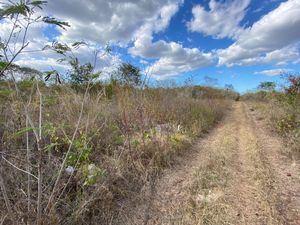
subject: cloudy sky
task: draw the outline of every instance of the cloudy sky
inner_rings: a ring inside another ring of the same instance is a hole
[[[241,92],[255,88],[261,81],[270,81],[281,82],[280,73],[285,72],[293,72],[300,71],[299,45],[300,41],[300,0],[137,0],[50,0],[45,10],[48,15],[52,15],[69,22],[71,26],[66,31],[45,25],[38,25],[32,28],[30,36],[32,42],[28,49],[34,50],[42,47],[44,43],[56,40],[66,43],[83,40],[89,43],[94,48],[103,46],[107,43],[111,44],[114,55],[110,56],[104,56],[101,60],[100,66],[107,71],[122,61],[129,62],[141,67],[155,80],[164,81],[172,80],[182,85],[186,80],[191,80],[197,84],[204,84],[209,80],[213,80],[214,85],[223,86],[227,84],[233,84],[236,89]],[[58,66],[52,53],[44,52],[33,53],[27,52],[18,58],[18,64],[27,65],[44,70],[48,70],[57,66],[64,70],[63,64]],[[83,60],[88,60],[91,55],[91,49],[85,48],[77,52]],[[0,30],[1,37],[8,33],[9,25],[2,20]]]

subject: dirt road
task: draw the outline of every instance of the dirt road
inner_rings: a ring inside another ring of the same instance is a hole
[[[285,150],[282,140],[270,133],[261,117],[244,103],[236,103],[231,113],[206,137],[198,141],[191,152],[180,160],[177,166],[167,171],[156,183],[155,187],[145,197],[142,202],[127,219],[127,224],[173,224],[220,225],[224,224],[245,225],[300,225],[300,162],[293,161],[284,154]]]

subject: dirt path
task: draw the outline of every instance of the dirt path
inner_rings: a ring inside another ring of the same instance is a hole
[[[234,107],[233,112],[206,137],[195,144],[193,151],[182,159],[175,168],[166,171],[164,175],[156,184],[152,191],[148,191],[142,204],[134,210],[133,215],[129,216],[127,224],[188,224],[219,225],[223,224],[264,225],[300,225],[300,162],[292,162],[289,158],[284,156],[284,148],[280,140],[268,132],[264,123],[259,116],[243,103],[237,103]]]

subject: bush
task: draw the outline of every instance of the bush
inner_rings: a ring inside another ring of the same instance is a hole
[[[38,197],[37,188],[38,184],[37,175],[37,168],[41,168],[43,191],[42,206],[46,207],[50,200],[52,209],[44,211],[42,217],[45,224],[81,224],[85,223],[94,224],[104,223],[120,213],[118,203],[132,196],[139,194],[143,186],[151,177],[155,177],[174,162],[175,157],[183,153],[189,146],[193,138],[211,127],[214,123],[222,118],[230,104],[225,92],[209,88],[202,88],[213,95],[207,94],[197,97],[193,93],[194,88],[146,88],[142,90],[115,82],[108,84],[97,83],[91,86],[86,96],[83,89],[89,87],[84,85],[75,90],[68,84],[61,86],[46,86],[36,81],[23,81],[18,84],[22,89],[22,99],[18,98],[5,82],[0,85],[7,88],[0,93],[1,99],[1,119],[0,123],[2,156],[8,161],[1,161],[2,171],[5,171],[4,182],[7,187],[9,197],[14,204],[15,209],[12,215],[6,217],[6,223],[11,220],[35,222],[35,203]],[[27,123],[23,105],[24,101],[27,105],[28,114],[37,129],[41,120],[41,130],[40,151],[38,149],[34,131]],[[8,212],[3,200],[0,204],[1,214]],[[32,176],[15,169],[11,164],[19,168],[25,169],[30,172]],[[63,168],[62,175],[55,185],[61,167]],[[25,190],[25,195],[18,190]],[[67,163],[62,164],[65,158]],[[54,189],[52,199],[51,194]]]

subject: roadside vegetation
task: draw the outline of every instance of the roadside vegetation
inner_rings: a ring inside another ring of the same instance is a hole
[[[253,106],[253,110],[258,109],[262,114],[262,118],[266,118],[274,131],[283,136],[286,143],[289,148],[287,148],[287,153],[292,157],[300,158],[300,78],[299,74],[287,74],[282,76],[286,81],[285,86],[279,89],[280,90],[276,89],[276,84],[272,82],[265,82],[260,84],[256,92],[248,93],[243,96],[243,100],[248,101]]]
[[[188,149],[194,137],[208,130],[214,124],[221,119],[231,103],[224,95],[224,91],[198,87],[194,88],[149,88],[141,89],[115,83],[106,85],[97,84],[99,89],[94,86],[84,91],[79,91],[72,88],[67,84],[56,86],[47,86],[41,81],[23,80],[15,84],[19,87],[20,95],[13,89],[11,81],[1,81],[1,174],[3,187],[7,196],[7,206],[1,201],[2,219],[9,220],[35,222],[36,216],[39,181],[42,186],[41,192],[42,222],[53,224],[69,223],[67,224],[81,223],[88,221],[102,221],[106,223],[117,215],[118,202],[125,198],[138,193],[144,184],[158,175],[164,169],[171,165],[175,157],[181,154]],[[207,98],[191,97],[197,88],[203,93],[209,92],[220,97]],[[27,112],[23,109],[25,103]]]
[[[238,95],[230,87],[224,90],[198,86],[176,87],[147,87],[147,76],[137,67],[129,63],[122,63],[110,75],[109,79],[101,81],[101,71],[97,70],[97,63],[103,55],[111,53],[109,46],[102,51],[94,50],[94,61],[82,63],[76,56],[76,52],[80,51],[80,47],[87,46],[85,42],[76,42],[69,46],[60,42],[46,43],[42,51],[51,51],[57,55],[58,62],[68,66],[68,71],[64,74],[54,69],[50,71],[38,71],[31,68],[16,65],[15,61],[30,44],[28,37],[29,27],[37,23],[46,23],[66,29],[69,24],[52,17],[35,16],[45,5],[47,1],[22,1],[15,3],[8,1],[1,9],[0,19],[11,20],[11,35],[0,39],[0,184],[1,191],[0,212],[0,224],[112,224],[122,216],[122,205],[125,200],[140,193],[144,185],[156,179],[164,169],[172,165],[176,157],[187,151],[194,138],[204,132],[208,131],[216,122],[220,121]]]

